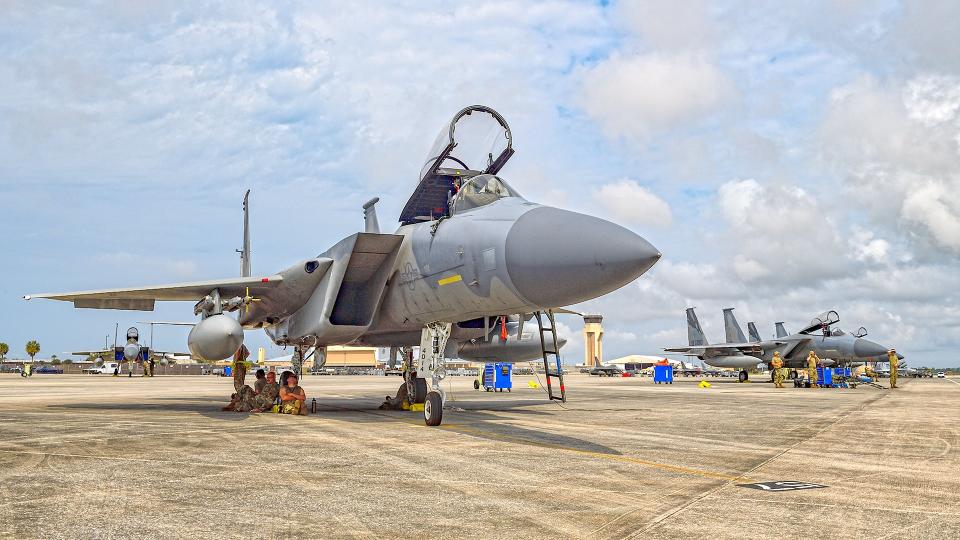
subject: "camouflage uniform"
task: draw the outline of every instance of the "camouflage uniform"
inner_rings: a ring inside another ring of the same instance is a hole
[[[239,412],[248,412],[255,408],[256,398],[259,396],[256,396],[253,389],[248,385],[243,385],[235,395],[234,400],[235,404],[232,410]]]
[[[816,355],[812,352],[809,353],[807,362],[808,366],[808,375],[810,382],[812,388],[816,388],[818,380],[817,369],[817,359]]]
[[[783,388],[784,375],[783,370],[783,362],[780,356],[778,354],[773,357],[771,363],[771,367],[773,371],[775,387],[778,388]]]
[[[253,398],[254,409],[268,410],[273,406],[279,394],[279,384],[266,382],[261,392]]]
[[[279,412],[283,414],[290,414],[297,415],[302,413],[303,409],[303,402],[298,400],[293,400],[289,401],[285,401],[281,402],[280,408]],[[288,392],[293,393],[298,393],[303,390],[298,386],[291,388],[288,387]]]
[[[898,358],[895,352],[888,353],[888,358],[890,370],[890,388],[896,388],[897,379],[898,373]]]

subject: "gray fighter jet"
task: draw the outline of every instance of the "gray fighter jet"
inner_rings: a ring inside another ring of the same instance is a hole
[[[401,212],[399,229],[393,234],[380,232],[375,209],[376,198],[364,205],[365,231],[348,236],[325,251],[273,274],[251,275],[250,246],[246,229],[241,277],[146,287],[30,295],[24,297],[71,301],[76,308],[153,310],[156,301],[191,301],[199,321],[189,334],[188,345],[195,357],[214,360],[230,357],[243,343],[244,329],[263,329],[275,344],[295,346],[303,359],[315,354],[322,365],[327,345],[405,346],[405,388],[415,402],[424,402],[425,423],[438,426],[442,419],[443,395],[439,381],[445,376],[444,356],[447,340],[486,339],[498,316],[535,313],[539,329],[540,355],[544,360],[549,398],[566,399],[552,309],[600,297],[637,279],[657,262],[661,255],[649,242],[631,231],[600,218],[541,205],[525,199],[498,174],[514,153],[511,130],[501,115],[486,106],[472,106],[459,111],[442,131],[421,170],[416,188]],[[420,345],[418,359],[411,356],[414,345]],[[238,312],[237,319],[225,313]]]
[[[739,378],[741,383],[748,379],[748,369],[756,367],[760,363],[770,363],[773,353],[779,351],[786,368],[791,368],[795,378],[797,369],[804,369],[809,351],[815,352],[826,366],[868,361],[885,361],[888,348],[864,338],[867,333],[862,327],[852,335],[832,326],[839,322],[837,311],[828,311],[814,318],[809,325],[796,334],[787,335],[782,322],[776,324],[777,338],[770,340],[760,340],[758,334],[751,330],[751,340],[747,341],[733,313],[733,308],[724,309],[726,343],[709,344],[700,326],[694,308],[688,308],[686,312],[689,346],[663,349],[668,352],[675,352],[697,357],[710,366],[716,367],[740,369]]]

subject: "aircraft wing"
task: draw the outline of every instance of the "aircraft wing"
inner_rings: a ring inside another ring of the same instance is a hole
[[[40,298],[74,302],[75,308],[109,309],[153,311],[155,301],[198,301],[215,289],[219,289],[222,297],[226,298],[245,295],[248,287],[252,296],[258,296],[268,292],[283,281],[281,275],[273,275],[266,277],[251,277],[179,283],[139,288],[122,288],[60,293],[48,293],[23,296],[25,300]]]
[[[85,356],[95,355],[94,356],[110,354],[111,356],[114,352],[114,349],[103,349],[105,350],[89,351],[78,351],[69,353],[72,355]]]

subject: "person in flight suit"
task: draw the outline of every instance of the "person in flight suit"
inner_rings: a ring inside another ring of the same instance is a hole
[[[807,366],[808,376],[810,383],[810,388],[817,388],[818,378],[817,372],[817,368],[818,358],[814,351],[810,351],[808,355],[807,362]]]
[[[890,349],[888,352],[888,357],[890,372],[890,388],[896,388],[897,379],[898,373],[898,363],[899,359],[895,350],[896,349]]]
[[[784,388],[783,381],[784,381],[783,364],[779,351],[775,351],[771,363],[771,367],[773,371],[774,382],[776,388]]]

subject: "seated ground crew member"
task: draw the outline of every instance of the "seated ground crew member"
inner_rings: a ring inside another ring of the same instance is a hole
[[[266,375],[265,382],[262,389],[253,399],[251,412],[262,412],[272,408],[279,395],[280,386],[276,381],[276,372],[271,372]]]
[[[256,380],[253,388],[256,394],[260,394],[263,390],[264,386],[267,384],[267,380],[265,376],[265,372],[262,368],[257,370],[255,374]]]
[[[285,414],[306,415],[307,413],[305,405],[306,397],[304,390],[298,384],[298,379],[296,375],[291,373],[287,378],[287,382],[286,386],[281,387],[279,394],[281,403],[279,412]]]

